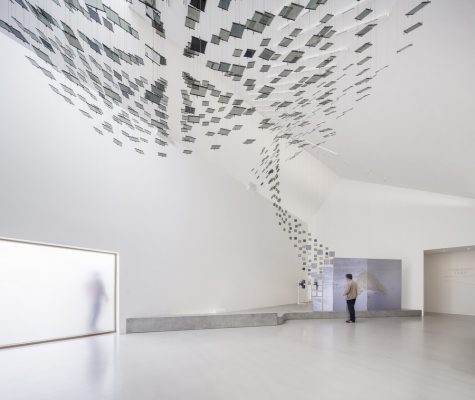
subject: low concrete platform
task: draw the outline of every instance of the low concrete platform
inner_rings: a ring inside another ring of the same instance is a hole
[[[324,319],[343,319],[347,317],[347,313],[339,312],[314,312],[310,304],[304,304],[300,305],[294,304],[250,310],[232,313],[214,314],[153,317],[139,318],[128,318],[126,322],[126,333],[136,333],[190,330],[228,328],[268,326],[274,326],[282,324],[289,320]],[[380,310],[376,311],[363,311],[357,312],[357,318],[402,317],[420,317],[422,314],[421,310]]]
[[[278,321],[278,317],[276,313],[258,313],[254,314],[250,313],[248,314],[221,314],[193,315],[158,317],[146,318],[129,318],[126,322],[126,333],[160,332],[165,331],[193,330],[206,329],[231,328],[244,327],[270,326],[277,325]]]

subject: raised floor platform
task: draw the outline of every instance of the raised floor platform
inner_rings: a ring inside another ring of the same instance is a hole
[[[323,319],[343,319],[347,317],[347,313],[341,312],[317,312],[313,311],[311,304],[294,304],[229,313],[217,314],[170,316],[138,318],[128,318],[126,322],[126,333],[138,333],[205,329],[228,328],[247,327],[270,326],[276,326],[282,324],[288,320]],[[377,311],[363,311],[357,312],[357,318],[400,317],[420,317],[422,314],[421,310],[381,310]]]

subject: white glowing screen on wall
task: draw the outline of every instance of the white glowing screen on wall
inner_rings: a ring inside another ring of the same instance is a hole
[[[115,310],[116,254],[7,240],[0,240],[0,327],[0,347],[18,344],[37,342],[111,331],[115,331]]]

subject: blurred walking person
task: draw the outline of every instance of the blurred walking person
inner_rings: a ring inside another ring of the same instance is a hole
[[[94,273],[88,285],[89,292],[91,296],[91,300],[92,304],[90,317],[89,322],[89,328],[91,332],[97,332],[97,324],[100,314],[102,306],[105,301],[108,301],[108,297],[105,290],[104,285],[98,273]]]

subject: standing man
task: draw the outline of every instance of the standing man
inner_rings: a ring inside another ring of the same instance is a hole
[[[349,313],[349,320],[346,320],[346,323],[356,323],[355,310],[355,304],[358,293],[358,286],[356,282],[352,278],[352,274],[346,274],[347,284],[344,293],[345,299],[346,297],[347,306]]]

